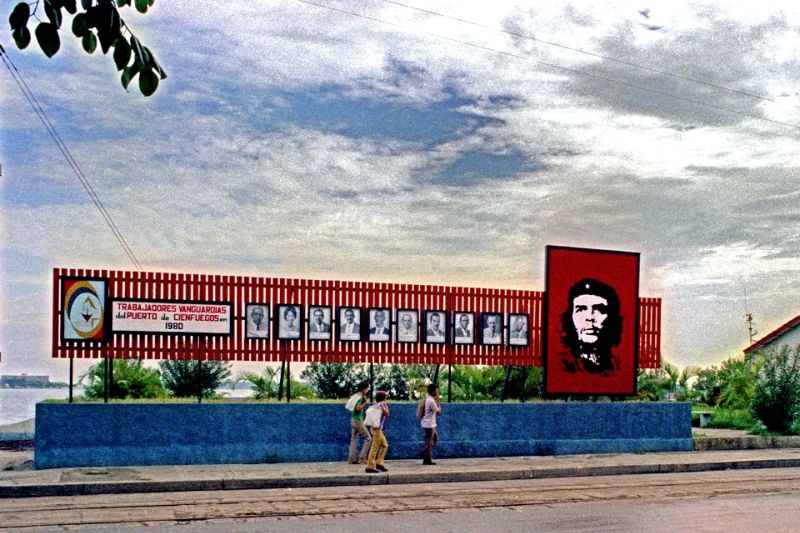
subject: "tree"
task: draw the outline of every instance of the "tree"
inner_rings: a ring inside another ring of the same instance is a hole
[[[697,374],[698,379],[693,388],[691,396],[697,401],[710,406],[717,406],[721,390],[719,375],[719,371],[716,366],[712,366],[699,370]]]
[[[638,369],[637,382],[638,399],[654,401],[663,400],[667,391],[671,390],[673,386],[672,376],[663,368],[647,369]]]
[[[357,383],[368,379],[368,374],[364,366],[350,363],[312,363],[301,372],[300,377],[307,381],[315,390],[320,398],[336,399],[350,396],[354,391]]]
[[[59,32],[64,21],[64,11],[73,16],[71,26],[72,35],[81,40],[83,49],[91,55],[99,45],[104,55],[113,47],[113,57],[117,70],[121,72],[121,84],[126,90],[133,79],[138,75],[139,89],[144,96],[150,96],[157,90],[159,82],[167,77],[152,51],[141,43],[120,15],[118,7],[131,6],[132,0],[88,0],[80,0],[80,13],[76,0],[36,0],[32,11],[29,2],[18,2],[9,16],[9,23],[15,43],[19,49],[25,49],[31,41],[31,33],[27,26],[32,17],[40,21],[34,32],[39,45],[46,57],[51,57],[59,51],[61,44]],[[153,5],[155,0],[134,0],[136,10],[144,14]],[[41,4],[45,17],[37,13]]]
[[[754,366],[743,359],[730,359],[722,363],[719,373],[720,388],[719,403],[720,406],[733,409],[746,409],[750,406],[755,387],[754,382],[756,376]]]
[[[254,387],[255,391],[254,398],[260,400],[277,397],[277,391],[278,387],[277,380],[277,368],[266,367],[261,375],[251,372],[242,374],[238,381],[247,381]]]
[[[396,364],[391,365],[377,365],[374,369],[374,383],[377,390],[381,390],[386,391],[390,400],[410,400],[409,382],[406,367]]]
[[[198,395],[198,381],[202,386],[202,398],[209,398],[213,396],[216,390],[231,374],[230,363],[223,361],[202,361],[198,371],[198,362],[191,360],[166,360],[159,363],[161,370],[164,387],[175,397],[194,397]]]
[[[751,412],[754,417],[761,421],[768,430],[783,433],[789,432],[793,425],[800,421],[800,346],[792,350],[785,346],[779,350],[771,350],[761,354],[763,361],[758,368],[751,406]]]
[[[113,361],[112,382],[108,396],[113,399],[142,398],[154,398],[166,396],[166,392],[161,384],[161,377],[158,370],[144,367],[140,360],[130,360],[121,359]],[[99,399],[104,397],[105,369],[105,364],[102,362],[90,367],[86,374],[81,376],[81,380],[87,379],[88,383],[84,390],[84,397],[88,399]]]

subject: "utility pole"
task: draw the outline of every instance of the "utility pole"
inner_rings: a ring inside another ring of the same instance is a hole
[[[751,313],[747,313],[745,317],[748,327],[749,341],[751,345],[753,344],[755,335],[759,333],[753,328],[753,318]]]

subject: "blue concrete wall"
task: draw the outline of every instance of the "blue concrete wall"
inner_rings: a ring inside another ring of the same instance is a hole
[[[39,403],[36,410],[35,468],[99,466],[330,461],[346,460],[349,437],[349,414],[341,404],[277,404],[273,403],[189,404],[79,404]],[[465,457],[688,450],[692,448],[690,407],[688,403],[588,402],[443,404],[443,414],[439,419],[439,443],[433,455],[443,458]],[[421,450],[423,435],[415,414],[415,404],[392,404],[386,432],[389,443],[388,459],[418,458]]]

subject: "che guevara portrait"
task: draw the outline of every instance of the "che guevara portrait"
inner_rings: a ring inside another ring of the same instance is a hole
[[[547,246],[545,356],[545,392],[549,395],[635,395],[638,340],[637,316],[639,275],[639,253]]]

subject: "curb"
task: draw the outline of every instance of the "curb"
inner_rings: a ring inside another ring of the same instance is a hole
[[[749,436],[731,437],[693,437],[693,451],[732,450],[778,449],[787,448],[800,448],[800,436],[761,436],[747,435]]]
[[[783,468],[800,467],[800,458],[785,459],[767,459],[672,463],[637,464],[589,467],[531,468],[517,470],[490,470],[467,472],[443,472],[382,474],[373,476],[360,475],[329,475],[294,478],[215,479],[172,481],[136,481],[42,484],[0,486],[0,498],[55,496],[173,492],[328,487],[337,486],[390,485],[429,483],[473,482],[620,475],[668,473],[680,473],[744,469]]]

